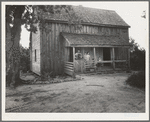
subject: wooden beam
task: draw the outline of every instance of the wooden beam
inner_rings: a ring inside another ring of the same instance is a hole
[[[112,49],[112,63],[114,71],[115,69],[115,62],[114,59],[115,61],[115,56],[114,47]]]
[[[119,46],[115,45],[117,46],[109,45],[91,45],[93,44],[89,45],[80,45],[74,44],[70,44],[71,47],[118,47],[125,48],[129,48],[131,46],[129,46],[124,45],[126,46],[121,45]],[[67,46],[66,45],[66,47],[67,47]],[[68,45],[68,47],[69,47],[69,46]]]
[[[97,61],[97,63],[113,63],[113,61],[111,60],[109,61]],[[126,62],[126,60],[114,60],[114,62]]]
[[[103,24],[100,25],[99,23],[94,23],[82,22],[82,25],[88,25],[92,26],[90,25],[97,26],[106,27],[115,28],[113,27],[118,28],[130,28],[130,26],[123,26],[119,25],[121,26],[117,25],[113,25]],[[68,21],[60,20],[55,20],[45,19],[46,22],[59,23],[69,24],[68,23]],[[74,20],[74,22],[75,22],[75,21]]]
[[[97,63],[112,63],[114,61],[109,60],[111,61],[97,61]]]
[[[75,70],[75,47],[73,47],[73,66]]]
[[[114,60],[114,62],[126,62],[126,60]]]

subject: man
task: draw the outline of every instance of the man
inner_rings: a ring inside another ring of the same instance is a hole
[[[102,57],[100,56],[99,55],[99,60],[97,61],[99,61],[96,65],[99,71],[100,69],[101,71],[101,67],[103,66],[103,63],[99,62],[102,61]]]
[[[85,62],[87,59],[87,53],[85,51],[84,58]]]
[[[80,51],[79,49],[75,55],[75,59],[78,60],[82,58],[82,53],[81,55]]]

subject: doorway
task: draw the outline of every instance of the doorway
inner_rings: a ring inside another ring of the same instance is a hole
[[[103,60],[106,61],[111,60],[110,48],[103,48]],[[108,63],[104,63],[104,66],[110,66],[112,64]]]

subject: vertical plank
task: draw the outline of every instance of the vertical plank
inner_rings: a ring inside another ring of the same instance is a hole
[[[60,24],[56,23],[56,51],[57,59],[56,57],[57,61],[57,65],[56,63],[57,67],[57,74],[59,74],[60,66],[59,61],[60,63],[59,50],[59,25]]]
[[[87,34],[90,34],[89,27],[88,25],[87,28]]]
[[[84,47],[82,48],[83,50],[82,49],[83,53],[83,57],[84,59],[85,50],[84,52]]]
[[[73,60],[74,70],[75,68],[75,47],[73,47]]]
[[[84,24],[83,26],[83,31],[84,35],[86,33],[86,29]]]
[[[74,27],[75,26],[71,25],[72,33],[75,33]]]
[[[93,48],[94,54],[94,64],[95,66],[97,62],[96,57],[96,51],[95,47]],[[95,69],[95,71],[96,71],[96,70]]]
[[[67,47],[67,60],[69,63],[69,47]]]
[[[83,25],[80,30],[80,33],[83,34],[84,30]]]
[[[128,67],[130,70],[130,47],[128,50]]]
[[[56,34],[56,24],[54,23],[53,22],[54,26],[54,67],[55,65],[54,71],[56,75],[57,73],[57,56],[56,49],[57,51],[56,47],[57,48],[56,44],[57,46],[57,41],[56,37],[57,39]]]
[[[72,33],[75,33],[74,25],[71,25]]]
[[[98,34],[98,27],[95,27],[95,34]]]
[[[48,50],[49,54],[48,53],[49,60],[49,72],[51,72],[51,30],[48,35],[48,39],[49,45],[48,43],[49,52]],[[51,25],[49,22],[49,27]]]
[[[71,26],[72,25],[68,25],[69,27],[69,33],[72,33]]]
[[[48,36],[49,34],[47,32],[46,37],[46,53],[47,51],[46,55],[47,59],[46,57],[47,64],[46,69],[47,67],[47,72],[49,72],[49,43]]]
[[[43,31],[43,37],[42,41],[43,45],[43,51],[42,49],[43,55],[42,53],[43,57],[43,60],[42,58],[43,62],[42,64],[43,64],[42,68],[43,66],[43,71],[45,71],[45,62],[46,64],[45,60],[45,56],[46,58],[45,53],[45,42],[46,38],[45,40],[46,34],[45,36],[45,31]]]
[[[89,31],[91,35],[92,33],[92,26],[89,26]]]
[[[95,27],[93,25],[91,29],[92,34],[96,34]]]
[[[51,40],[52,44],[51,42],[52,46],[51,44],[52,54],[52,65],[51,65],[53,73],[56,71],[54,71],[55,67],[54,62],[55,62],[54,51],[54,24],[52,22],[52,37],[51,35],[52,39]]]
[[[60,24],[58,24],[58,36],[57,34],[58,38],[58,51],[59,63],[58,61],[59,65],[58,68],[59,66],[59,74],[61,74],[62,73],[61,68],[61,58],[60,51],[61,53],[60,46]]]
[[[65,56],[65,51],[63,50],[65,50],[63,37],[61,35],[60,38],[60,49],[61,63],[61,71],[63,74],[64,70],[64,62],[65,58],[64,60]],[[63,30],[62,28],[62,24],[60,24],[60,32],[64,31]]]
[[[53,70],[53,51],[52,47],[53,47],[52,34],[53,33],[52,30],[52,29],[51,29],[49,37],[50,45],[50,72],[54,71]],[[50,22],[51,28],[52,28],[52,24]]]
[[[42,31],[44,30],[40,29],[40,74],[42,74],[42,63],[43,61],[42,58],[43,60],[42,55],[42,40],[43,32]],[[32,41],[32,40],[31,39],[31,41]],[[32,44],[32,43],[31,42],[31,44]],[[31,49],[31,51],[32,51],[32,50]]]
[[[114,46],[112,49],[112,59],[113,63],[112,61],[113,67],[114,71],[115,69],[115,63],[114,59],[115,59]]]
[[[94,46],[93,50],[94,54],[94,61],[96,61],[96,51]]]

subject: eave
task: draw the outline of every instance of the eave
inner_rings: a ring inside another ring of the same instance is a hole
[[[85,25],[98,26],[102,27],[106,27],[115,28],[113,27],[118,28],[129,28],[132,26],[128,26],[116,25],[104,24],[92,23],[83,22],[80,24]],[[68,24],[68,21],[60,20],[53,20],[45,19],[45,22],[57,23],[61,23]]]

